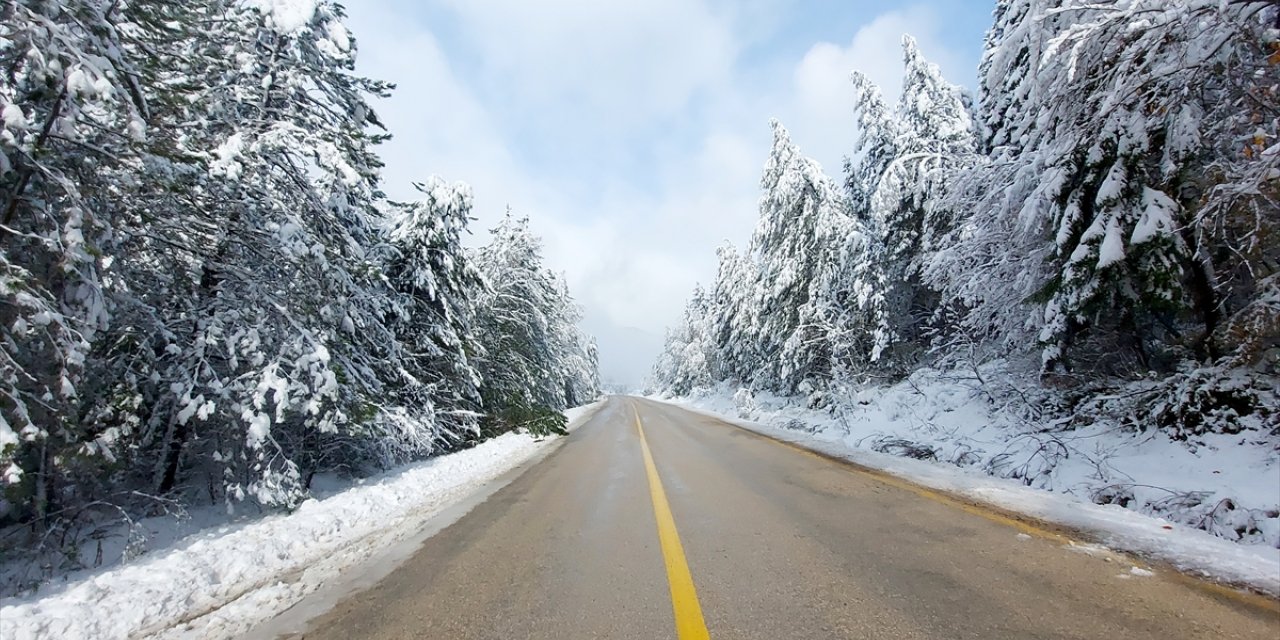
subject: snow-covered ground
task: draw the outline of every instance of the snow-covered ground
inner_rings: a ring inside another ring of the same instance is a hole
[[[149,637],[231,638],[284,610],[349,568],[373,558],[399,541],[412,537],[442,511],[463,501],[506,473],[555,449],[561,438],[536,439],[526,434],[508,433],[469,449],[406,466],[363,481],[321,499],[308,500],[292,513],[268,516],[251,522],[216,527],[176,540],[168,550],[153,550],[127,563],[72,576],[64,586],[47,588],[34,597],[0,601],[0,638],[7,640],[58,638],[62,640]],[[573,429],[585,421],[595,404],[566,411]]]
[[[657,399],[724,417],[745,428],[909,479],[917,483],[1089,533],[1099,544],[1167,563],[1188,572],[1280,596],[1280,462],[1273,435],[1255,431],[1232,435],[1209,434],[1192,443],[1172,441],[1162,433],[1125,430],[1102,421],[1085,426],[1046,425],[1004,414],[1003,406],[969,383],[924,370],[898,386],[858,389],[835,411],[806,409],[795,399],[750,392],[725,385],[697,391],[690,397]]]

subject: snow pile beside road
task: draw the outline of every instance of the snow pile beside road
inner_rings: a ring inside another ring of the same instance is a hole
[[[1280,460],[1274,445],[1251,439],[1272,437],[1265,433],[1207,434],[1194,443],[1174,442],[1161,432],[1134,432],[1102,421],[1082,427],[1036,423],[1010,415],[976,388],[925,370],[898,386],[857,390],[834,411],[805,409],[794,399],[721,386],[671,401],[682,406],[740,419],[730,421],[757,432],[910,479],[914,482],[1094,534],[1099,543],[1167,562],[1186,571],[1280,595]]]
[[[427,520],[501,475],[553,447],[559,439],[538,440],[526,434],[508,433],[469,449],[431,459],[377,476],[322,500],[308,500],[291,514],[273,515],[248,524],[223,527],[190,536],[167,552],[147,554],[134,562],[91,575],[43,597],[7,600],[0,609],[0,636],[8,640],[55,638],[66,640],[155,636],[234,637],[254,624],[279,613],[342,571],[418,530]],[[236,619],[198,620],[233,602],[236,606]],[[570,422],[581,419],[595,404],[567,411]]]

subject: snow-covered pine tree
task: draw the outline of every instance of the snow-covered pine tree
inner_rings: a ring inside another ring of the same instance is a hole
[[[1055,382],[1065,383],[1113,375],[1165,374],[1152,409],[1139,420],[1173,428],[1174,435],[1238,427],[1236,419],[1276,402],[1275,391],[1257,375],[1240,375],[1237,368],[1276,373],[1275,345],[1280,332],[1274,235],[1280,230],[1276,188],[1277,85],[1274,23],[1280,11],[1273,3],[1129,0],[1106,5],[1077,1],[1005,2],[984,54],[982,109],[991,149],[987,163],[961,174],[948,195],[956,206],[974,211],[953,250],[939,255],[929,278],[950,296],[967,302],[963,324],[998,347],[1041,345],[1044,372]]]
[[[461,188],[431,182],[421,203],[389,204],[379,189],[376,120],[366,100],[389,87],[353,74],[355,47],[338,5],[326,0],[286,3],[251,0],[78,1],[0,3],[0,297],[0,482],[4,503],[0,524],[27,523],[37,547],[44,526],[74,530],[103,514],[85,504],[112,504],[126,518],[171,503],[252,499],[264,505],[295,505],[314,471],[339,467],[354,473],[438,451],[471,430],[477,381],[468,359],[479,347],[467,339],[468,297],[479,282],[459,246],[469,204]],[[561,281],[546,273],[549,345],[537,371],[557,405],[589,399],[598,387],[595,346],[575,326],[580,313]]]
[[[188,21],[192,39],[173,67],[160,74],[199,88],[200,101],[174,102],[158,117],[172,133],[173,150],[155,160],[173,174],[176,188],[189,204],[184,216],[159,216],[168,203],[160,191],[155,219],[138,221],[148,232],[134,238],[141,253],[164,254],[156,261],[171,264],[167,289],[150,302],[164,330],[151,332],[156,351],[167,353],[151,372],[153,394],[142,439],[156,442],[155,489],[166,492],[182,479],[182,459],[191,449],[194,471],[227,481],[227,498],[289,503],[302,493],[314,450],[340,430],[362,438],[378,439],[381,391],[399,357],[396,340],[384,321],[392,300],[367,249],[379,242],[377,161],[365,130],[371,115],[365,96],[385,93],[386,86],[352,75],[354,45],[342,24],[340,7],[321,1],[303,12],[287,12],[281,5],[210,0],[199,5],[203,20]],[[408,433],[394,425],[396,447],[379,452],[380,462],[430,447],[432,433]]]
[[[831,353],[824,314],[828,292],[819,287],[825,282],[820,273],[831,261],[847,217],[847,205],[839,190],[816,162],[801,155],[785,128],[775,120],[771,124],[774,134],[773,145],[761,181],[760,217],[750,245],[759,268],[755,300],[759,312],[758,340],[762,360],[753,380],[766,387],[793,392],[815,387],[830,377]]]
[[[419,201],[392,204],[389,239],[390,254],[384,261],[386,274],[396,291],[405,298],[394,322],[395,333],[406,349],[406,367],[397,386],[405,396],[401,402],[414,409],[414,419],[436,425],[446,445],[476,431],[476,412],[480,406],[479,375],[468,358],[475,339],[470,335],[474,310],[467,296],[480,286],[480,275],[470,263],[461,244],[470,218],[472,203],[471,187],[463,183],[449,184],[437,177],[416,186],[422,197]]]
[[[757,342],[756,314],[753,308],[756,279],[758,271],[750,256],[741,253],[732,245],[727,243],[717,248],[718,269],[710,295],[708,325],[709,339],[715,351],[716,370],[712,372],[715,380],[749,381],[759,365],[758,352],[754,349]]]
[[[361,128],[370,114],[362,96],[383,88],[350,74],[352,46],[335,6],[318,2],[313,13],[285,21],[272,7],[233,2],[180,2],[152,0],[121,5],[118,55],[139,61],[130,75],[132,89],[114,92],[119,96],[144,96],[146,141],[138,161],[97,167],[112,188],[102,204],[115,208],[111,244],[98,243],[108,302],[116,321],[98,340],[88,361],[97,387],[81,395],[83,405],[69,414],[83,416],[97,433],[129,438],[129,473],[151,475],[148,490],[170,491],[184,480],[183,468],[200,471],[211,488],[221,485],[226,470],[235,494],[288,502],[304,479],[291,461],[367,409],[362,400],[394,370],[396,343],[381,322],[392,300],[366,250],[379,242],[375,210],[377,161]],[[140,117],[128,129],[137,137],[145,130]],[[253,468],[264,451],[272,463]]]
[[[1029,133],[1027,127],[1034,124],[1035,119],[1024,117],[1030,105],[1041,99],[1039,93],[1042,83],[1036,80],[1036,67],[1047,44],[1071,18],[1070,14],[1052,11],[1062,5],[1062,0],[999,0],[994,11],[994,23],[987,33],[980,63],[977,105],[975,117],[983,150],[998,148],[1020,148]]]
[[[850,201],[851,212],[863,220],[870,220],[871,199],[881,178],[897,154],[898,121],[885,102],[880,88],[862,73],[854,70],[849,77],[855,92],[855,97],[853,106],[859,133],[853,156],[845,159],[845,185]]]
[[[494,230],[489,244],[473,252],[472,259],[485,283],[474,292],[478,349],[474,361],[481,374],[486,433],[492,434],[523,426],[538,432],[562,432],[565,420],[560,411],[573,402],[580,402],[595,394],[598,375],[592,368],[592,356],[587,352],[590,343],[575,327],[581,315],[560,279],[542,265],[541,241],[529,231],[527,218],[518,218],[508,213]]]
[[[1181,347],[1205,360],[1224,352],[1219,336],[1224,315],[1244,307],[1256,291],[1254,274],[1239,281],[1231,273],[1270,274],[1262,239],[1275,225],[1262,177],[1271,158],[1264,153],[1271,121],[1264,114],[1273,81],[1255,72],[1268,56],[1267,7],[1264,3],[1146,2],[1134,0],[1103,8],[1080,2],[1062,2],[1054,9],[1039,2],[1011,12],[985,59],[994,60],[983,83],[995,97],[983,100],[991,126],[991,140],[1008,145],[969,182],[988,186],[968,189],[977,229],[1004,229],[1005,253],[996,242],[984,251],[959,250],[955,254],[975,256],[975,269],[939,269],[973,274],[977,281],[995,276],[983,263],[1017,273],[1021,261],[1036,277],[1011,280],[1017,287],[999,307],[1021,296],[1041,302],[1030,324],[1040,328],[1046,372],[1080,371],[1073,358],[1109,373],[1170,368]],[[1186,333],[1172,322],[1193,317],[1200,328]],[[1015,109],[1000,94],[1026,95],[1026,104]],[[1042,268],[1018,258],[1014,254],[1047,257]],[[984,303],[981,314],[994,319],[1005,312]],[[1125,21],[1142,16],[1139,29]]]
[[[877,368],[878,346],[888,343],[885,294],[889,289],[884,280],[885,274],[879,261],[882,251],[875,234],[859,216],[849,216],[840,220],[831,234],[832,251],[820,267],[814,289],[823,293],[816,300],[814,318],[824,333],[830,346],[832,363],[831,378],[842,381],[861,381],[873,370]]]
[[[950,339],[964,344],[967,356],[982,358],[1024,350],[1036,341],[1036,327],[1026,319],[1025,302],[1042,284],[1052,251],[1042,237],[1048,232],[1044,218],[1033,211],[1062,187],[1041,163],[1023,163],[1017,159],[1037,122],[1035,102],[1041,99],[1041,84],[1036,75],[1040,52],[1064,22],[1063,15],[1046,11],[1060,4],[1059,0],[1000,0],[996,7],[993,26],[988,30],[980,66],[976,119],[983,156],[948,177],[945,193],[936,194],[952,209],[967,213],[948,243],[929,257],[924,280],[948,301],[953,312]]]
[[[548,370],[554,380],[559,380],[561,388],[560,409],[581,405],[594,399],[598,392],[598,373],[590,351],[595,341],[578,329],[583,315],[581,307],[572,299],[565,275],[550,273],[554,289],[554,296],[550,299],[551,305],[546,314],[550,322],[551,360],[555,367]]]
[[[716,350],[710,330],[711,300],[700,284],[696,286],[688,302],[680,323],[668,330],[663,351],[659,356],[651,376],[653,384],[660,390],[677,395],[687,395],[696,388],[709,386],[714,380],[713,371],[717,368],[715,362]]]
[[[976,119],[968,116],[969,102],[906,42],[907,74],[902,102],[892,115],[863,76],[855,76],[862,136],[846,168],[852,220],[861,222],[870,239],[836,246],[833,259],[816,260],[815,290],[831,301],[806,324],[796,318],[804,301],[781,309],[770,305],[777,267],[759,250],[746,259],[724,251],[711,313],[722,376],[777,386],[778,372],[756,375],[778,361],[779,337],[798,324],[824,327],[837,378],[856,373],[859,352],[907,372],[927,339],[940,351],[980,360],[1040,351],[1047,379],[1066,384],[1143,377],[1130,385],[1134,424],[1166,427],[1174,437],[1247,428],[1274,417],[1280,368],[1280,252],[1276,178],[1280,173],[1280,79],[1276,72],[1280,8],[1270,1],[1162,0],[1001,0],[984,54]]]
[[[713,316],[715,309],[711,295],[697,284],[686,308],[691,341],[686,377],[694,386],[707,386],[714,382],[720,375],[721,366],[717,356],[719,352],[713,336]]]
[[[576,351],[567,374],[566,404],[571,407],[583,405],[598,398],[603,390],[599,372],[599,350],[597,341],[594,337],[583,332],[578,324],[581,320],[578,314],[579,320],[575,320],[573,336],[576,342]]]
[[[937,292],[924,284],[920,275],[928,254],[945,246],[946,239],[955,227],[959,214],[938,198],[952,172],[974,161],[977,140],[966,99],[960,89],[945,80],[937,66],[925,60],[912,37],[903,36],[905,72],[902,91],[895,115],[892,155],[878,179],[866,178],[875,183],[870,202],[871,227],[879,236],[874,248],[884,287],[883,327],[871,358],[894,370],[913,367],[928,342],[941,302]],[[863,101],[860,108],[875,108],[875,101]]]
[[[104,272],[114,240],[117,187],[112,178],[122,167],[136,167],[148,106],[138,86],[136,70],[123,52],[120,24],[125,18],[119,2],[86,1],[67,4],[58,2],[8,2],[0,7],[0,63],[4,66],[0,89],[0,343],[0,482],[7,486],[6,496],[20,506],[18,516],[43,524],[50,513],[77,498],[72,485],[81,480],[94,484],[100,465],[110,464],[118,433],[83,420],[77,406],[92,389],[86,366],[93,344],[109,325],[110,311],[104,292]]]
[[[645,387],[653,391],[677,394],[687,393],[688,389],[679,383],[679,371],[681,364],[680,360],[685,350],[686,342],[683,336],[687,328],[682,322],[673,326],[668,327],[664,336],[663,347],[656,358]]]
[[[887,305],[891,291],[888,281],[885,234],[879,226],[883,223],[873,212],[873,196],[898,154],[900,121],[885,102],[880,88],[862,73],[854,70],[849,77],[856,93],[853,108],[859,132],[853,156],[845,160],[845,188],[849,200],[850,220],[845,223],[847,229],[837,234],[839,241],[834,259],[828,268],[828,283],[824,286],[832,295],[826,311],[830,321],[836,376],[843,378],[860,378],[869,370],[877,367],[883,350],[896,339],[896,328],[890,325]]]

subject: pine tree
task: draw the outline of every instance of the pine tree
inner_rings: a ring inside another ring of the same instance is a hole
[[[380,166],[370,147],[376,139],[364,133],[370,111],[364,96],[384,93],[386,86],[351,75],[353,49],[336,6],[319,2],[309,15],[286,20],[271,7],[211,1],[197,7],[207,33],[195,34],[158,78],[175,77],[204,91],[200,102],[169,101],[156,118],[171,133],[172,148],[153,160],[173,177],[171,183],[157,183],[136,224],[148,232],[131,238],[140,254],[158,254],[157,262],[172,264],[154,298],[143,301],[159,325],[147,337],[160,342],[149,350],[172,354],[152,364],[143,440],[159,442],[154,474],[154,490],[166,492],[180,482],[185,452],[198,446],[197,461],[223,460],[193,471],[227,479],[227,498],[289,503],[301,495],[309,469],[298,467],[307,450],[338,431],[367,436],[381,408],[374,402],[385,384],[379,369],[399,358],[391,332],[384,322],[391,300],[366,249],[379,243],[377,171]],[[203,423],[205,436],[193,443],[193,419]],[[173,216],[175,191],[187,203]]]
[[[1257,131],[1258,103],[1248,104],[1247,95],[1269,95],[1246,65],[1264,58],[1265,7],[1195,2],[1160,3],[1134,0],[1105,10],[1082,3],[1010,5],[993,33],[983,102],[992,143],[1008,145],[992,166],[978,170],[957,193],[980,217],[965,251],[975,263],[1035,275],[1002,279],[1042,305],[1030,321],[1043,345],[1044,370],[1057,374],[1072,369],[1072,353],[1109,373],[1168,368],[1176,356],[1168,347],[1183,341],[1170,327],[1190,310],[1202,327],[1187,344],[1200,358],[1215,358],[1224,309],[1220,291],[1249,292],[1253,288],[1216,280],[1235,271],[1220,264],[1263,259],[1258,231],[1275,228],[1254,196],[1266,157],[1225,141],[1245,139]],[[986,324],[1005,313],[1019,317],[1013,291],[994,304],[978,303]],[[1215,252],[1214,244],[1251,247],[1243,253]],[[1129,28],[1127,18],[1143,15],[1142,29]],[[1006,239],[972,249],[990,238],[993,229]],[[1040,256],[1043,267],[1016,256]],[[1002,325],[995,333],[1007,335],[1017,330]]]
[[[461,243],[470,218],[472,198],[470,187],[464,183],[448,184],[434,176],[416,187],[423,198],[418,201],[393,205],[389,242],[391,253],[384,261],[386,274],[395,289],[405,298],[393,322],[396,335],[408,352],[400,386],[406,396],[401,402],[416,409],[418,418],[437,426],[445,443],[476,430],[474,415],[480,404],[479,375],[470,361],[468,351],[475,339],[471,335],[474,311],[467,296],[480,286],[480,275],[468,260]]]
[[[112,504],[131,515],[161,503],[251,500],[264,506],[297,504],[316,471],[335,469],[358,473],[439,452],[476,438],[481,395],[475,361],[484,351],[470,334],[480,276],[460,246],[471,204],[468,188],[430,180],[417,203],[388,203],[381,189],[376,144],[385,137],[367,99],[385,95],[390,86],[354,74],[355,42],[343,25],[342,7],[327,0],[296,5],[232,0],[85,1],[69,3],[16,1],[0,5],[0,65],[0,217],[0,477],[9,509],[0,520],[76,529],[66,519],[95,516],[84,504]],[[556,408],[593,398],[598,383],[596,346],[576,328],[581,315],[560,278],[539,272],[545,286],[529,293],[546,322],[546,340],[527,375],[537,396]]]
[[[880,307],[873,312],[879,323],[871,359],[893,370],[914,366],[929,341],[942,302],[937,292],[923,282],[922,271],[930,254],[943,248],[962,214],[944,205],[940,195],[950,175],[975,159],[976,138],[966,99],[959,88],[945,81],[937,67],[923,58],[914,40],[908,36],[903,39],[905,69],[902,93],[891,126],[879,124],[875,128],[895,134],[892,143],[882,140],[884,133],[870,139],[877,145],[864,151],[876,161],[863,160],[869,169],[884,168],[878,177],[864,173],[853,176],[873,192],[869,200],[869,228],[878,237],[866,249],[867,260],[878,265],[879,273],[867,273],[862,281],[879,283],[885,290],[874,302]],[[868,112],[862,119],[876,124],[886,119],[873,92],[863,91],[868,96],[859,106]]]
[[[103,284],[117,224],[117,193],[110,177],[122,167],[136,166],[148,106],[137,85],[135,66],[124,55],[123,37],[117,26],[125,17],[118,3],[85,1],[72,4],[9,2],[0,7],[0,22],[6,26],[0,50],[4,72],[0,87],[0,292],[0,457],[0,476],[27,516],[43,524],[61,501],[74,501],[69,485],[75,476],[94,478],[97,465],[109,462],[116,433],[82,420],[78,406],[93,384],[85,369],[92,348],[112,319]]]
[[[491,242],[473,253],[473,260],[485,284],[474,292],[479,355],[474,359],[482,377],[481,393],[487,418],[485,427],[491,434],[522,426],[537,432],[563,432],[564,425],[563,408],[595,395],[597,375],[588,350],[590,342],[575,328],[581,313],[568,294],[562,280],[543,266],[541,242],[529,231],[527,218],[516,218],[509,213],[492,232]]]
[[[709,386],[714,380],[713,371],[717,369],[715,361],[716,348],[711,339],[710,327],[712,310],[709,298],[700,285],[696,285],[687,305],[681,322],[667,333],[663,351],[659,356],[652,375],[653,382],[659,389],[680,396],[687,395],[696,388]]]
[[[760,205],[760,217],[752,239],[751,250],[758,262],[759,274],[755,299],[759,315],[759,353],[763,358],[753,379],[766,387],[795,392],[808,382],[811,387],[829,377],[831,368],[831,349],[829,339],[824,330],[823,312],[828,292],[822,289],[822,270],[831,263],[835,245],[847,218],[845,202],[835,185],[816,162],[802,156],[780,123],[773,121],[774,143],[760,183],[764,192]]]
[[[755,349],[757,332],[754,323],[756,315],[752,307],[758,269],[749,257],[742,254],[729,243],[717,248],[718,270],[710,295],[708,329],[715,353],[714,358],[718,365],[713,375],[715,380],[731,379],[737,381],[748,381],[758,366],[758,355]]]
[[[994,14],[994,22],[986,35],[979,71],[977,118],[982,143],[986,150],[998,148],[1021,148],[1030,132],[1028,128],[1036,119],[1023,117],[1040,98],[1042,83],[1036,79],[1037,65],[1046,46],[1068,21],[1067,14],[1049,11],[1062,5],[1062,0],[998,0]]]
[[[855,71],[849,76],[855,91],[854,109],[858,126],[859,135],[853,158],[845,158],[846,181],[845,186],[850,198],[850,205],[854,214],[865,220],[870,219],[871,199],[881,179],[897,154],[898,122],[884,101],[880,88],[862,73]]]
[[[1268,1],[1126,0],[1103,4],[1077,0],[1001,0],[986,42],[975,115],[969,97],[950,85],[906,38],[903,98],[892,114],[866,77],[854,75],[861,138],[846,166],[847,215],[816,224],[804,172],[786,173],[795,151],[777,142],[767,167],[761,221],[748,258],[723,249],[709,317],[720,370],[711,376],[794,393],[813,380],[859,381],[869,374],[906,373],[926,362],[941,366],[1039,354],[1045,380],[1058,385],[1111,384],[1141,376],[1134,424],[1156,424],[1175,437],[1240,428],[1234,418],[1274,414],[1280,335],[1279,210],[1275,177],[1280,171],[1277,64],[1275,31],[1280,9]],[[696,333],[687,317],[668,347],[664,367],[678,373]]]

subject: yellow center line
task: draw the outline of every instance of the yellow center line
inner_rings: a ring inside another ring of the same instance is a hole
[[[692,578],[669,504],[648,445],[638,411],[633,404],[633,410],[649,484],[661,548],[665,562],[678,640],[709,640],[709,636],[701,610]]]

